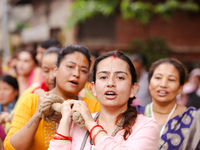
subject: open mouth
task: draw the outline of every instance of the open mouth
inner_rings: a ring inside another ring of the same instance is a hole
[[[115,96],[117,94],[113,92],[106,92],[105,95],[110,96]]]
[[[167,94],[167,92],[165,91],[160,90],[159,92],[158,90],[158,93],[163,94]]]
[[[76,81],[69,81],[73,84],[78,85],[78,82]]]

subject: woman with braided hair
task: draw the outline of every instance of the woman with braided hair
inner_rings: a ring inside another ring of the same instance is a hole
[[[14,116],[11,128],[5,140],[4,145],[6,150],[25,150],[29,149],[30,150],[44,150],[48,149],[49,142],[53,137],[56,130],[56,122],[47,122],[40,118],[39,113],[39,107],[44,99],[39,97],[35,94],[31,94],[25,97],[20,105],[17,109]],[[92,113],[100,111],[100,105],[98,101],[93,99],[86,98],[77,96],[84,86],[87,80],[90,64],[90,57],[88,49],[84,46],[78,45],[70,45],[61,49],[60,53],[58,55],[56,65],[54,69],[53,74],[56,80],[55,87],[53,90],[49,91],[49,94],[53,93],[61,97],[65,100],[69,99],[80,100],[85,101],[91,112]]]
[[[49,150],[88,150],[92,149],[105,150],[125,150],[129,149],[136,150],[154,150],[158,149],[159,133],[159,125],[154,119],[146,117],[140,114],[138,114],[136,108],[131,106],[132,101],[135,97],[138,88],[136,72],[132,63],[129,58],[122,53],[117,51],[112,51],[98,57],[95,62],[93,71],[94,73],[92,85],[93,94],[95,94],[101,105],[101,112],[91,114],[85,102],[81,101],[65,101],[61,106],[61,111],[62,117],[58,129],[54,138],[50,143]],[[80,112],[85,121],[85,129],[80,129],[71,119],[74,112]]]

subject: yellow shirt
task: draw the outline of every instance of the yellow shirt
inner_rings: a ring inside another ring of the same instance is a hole
[[[11,127],[8,133],[4,142],[4,144],[5,150],[14,150],[14,149],[10,143],[10,139],[12,135],[18,131],[24,126],[26,125],[26,124],[30,119],[33,115],[37,109],[38,100],[38,96],[35,94],[31,94],[24,98],[24,99],[19,108],[16,110]],[[56,123],[54,122],[45,122],[42,118],[34,137],[34,140],[30,149],[31,150],[47,150],[49,145],[50,140],[53,138],[56,130]],[[99,112],[101,108],[100,105],[100,104],[97,100],[86,98],[83,97],[82,100],[85,101],[91,113]]]

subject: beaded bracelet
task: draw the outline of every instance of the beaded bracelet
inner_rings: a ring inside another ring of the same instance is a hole
[[[107,134],[106,130],[102,129],[103,130],[100,130],[93,136],[92,141],[95,146],[95,139],[97,135],[101,132],[105,132]]]
[[[90,139],[92,142],[92,135],[91,135],[93,130],[97,127],[99,127],[103,129],[105,129],[100,125],[98,124],[94,126],[93,127],[90,131]]]

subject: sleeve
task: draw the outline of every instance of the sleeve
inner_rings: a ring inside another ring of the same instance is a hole
[[[83,97],[82,100],[86,102],[87,106],[91,113],[95,113],[100,111],[101,110],[101,106],[99,102],[95,99],[94,99]]]
[[[64,143],[60,144],[56,143],[52,140],[51,139],[50,144],[48,150],[70,150],[71,148],[71,142]]]
[[[95,150],[111,150],[109,149],[116,150],[158,150],[159,136],[159,134],[160,132],[158,123],[154,121],[152,121],[147,123],[143,126],[137,131],[133,133],[133,132],[125,142],[124,139],[118,140],[120,139],[116,140],[114,137],[108,136],[103,137],[101,140],[99,140],[95,147]],[[120,135],[122,136],[124,135]],[[120,137],[122,138],[124,137]]]
[[[16,111],[14,115],[13,121],[10,129],[8,133],[4,142],[4,144],[5,150],[14,150],[14,149],[10,143],[10,139],[12,135],[21,129],[30,119],[35,112],[35,111],[37,107],[38,96],[34,94],[31,94],[29,95],[23,99],[23,101],[19,107]]]

